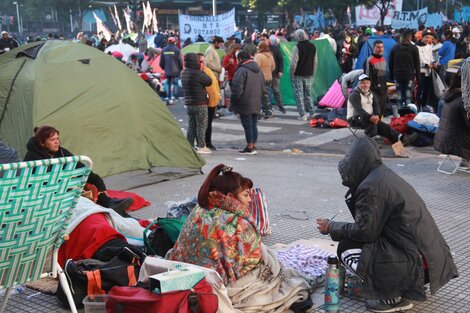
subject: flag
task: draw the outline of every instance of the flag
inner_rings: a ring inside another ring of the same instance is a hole
[[[149,29],[152,24],[152,19],[153,15],[152,13],[152,9],[150,5],[150,2],[147,2],[147,7],[145,11],[146,21],[147,19],[147,24],[146,24]]]
[[[117,21],[117,26],[120,31],[122,31],[122,27],[119,16],[118,11],[116,5],[114,5],[115,17]]]
[[[117,24],[116,17],[114,15],[112,10],[111,7],[108,7],[109,11],[114,23],[116,26],[117,28]]]
[[[154,9],[153,12],[152,19],[153,29],[156,34],[158,31],[158,22],[157,17],[158,9]]]
[[[98,35],[102,32],[104,37],[109,41],[111,37],[111,33],[104,23],[103,22],[96,14],[97,13],[93,12],[93,15],[96,21],[97,27],[97,31]]]
[[[129,13],[125,10],[123,8],[123,11],[126,23],[126,27],[129,34],[132,33],[131,26],[131,19]]]

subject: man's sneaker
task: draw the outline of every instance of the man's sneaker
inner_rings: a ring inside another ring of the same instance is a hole
[[[206,144],[206,147],[212,151],[216,151],[216,147],[214,145],[210,144]]]
[[[470,170],[470,161],[463,158],[462,159],[460,163],[459,168],[459,169],[465,171],[466,171]]]
[[[244,149],[238,152],[239,154],[252,155],[257,154],[257,150],[248,148],[249,147],[245,147]]]
[[[401,301],[397,303],[391,304],[386,304],[381,301],[375,300],[368,300],[366,304],[366,308],[371,311],[374,312],[381,313],[398,312],[405,311],[410,309],[414,306],[413,305],[411,301],[407,299],[401,299]]]
[[[399,138],[400,140],[403,144],[403,146],[407,146],[413,143],[418,137],[418,133],[412,133],[414,134],[406,135],[401,135]]]
[[[211,154],[212,152],[209,148],[205,147],[201,147],[203,148],[198,148],[197,151],[199,154]]]
[[[286,114],[286,110],[284,106],[282,105],[278,105],[279,111],[283,113],[284,114]]]
[[[307,122],[308,119],[306,115],[302,115],[304,116],[299,116],[297,119],[300,121]]]

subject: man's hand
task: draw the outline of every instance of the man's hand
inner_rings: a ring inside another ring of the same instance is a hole
[[[330,220],[326,219],[323,219],[319,218],[316,220],[317,226],[317,228],[321,234],[326,235],[330,234],[329,233],[329,230]]]
[[[279,72],[277,75],[278,78],[281,78],[283,74],[282,72]]]
[[[380,120],[379,116],[375,115],[374,115],[370,117],[370,122],[374,123],[372,124],[377,124]]]

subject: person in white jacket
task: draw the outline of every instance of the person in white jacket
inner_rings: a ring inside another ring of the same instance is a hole
[[[421,109],[428,105],[429,97],[433,85],[432,80],[431,71],[436,67],[436,63],[433,57],[433,47],[432,43],[433,39],[432,33],[428,31],[424,31],[422,35],[422,39],[417,45],[419,51],[420,67],[420,73],[418,87],[418,104],[421,108]]]

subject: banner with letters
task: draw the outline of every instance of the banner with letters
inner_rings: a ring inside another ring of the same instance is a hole
[[[404,28],[411,29],[418,29],[418,25],[426,25],[428,11],[427,7],[416,11],[394,11],[391,26],[395,29],[400,29]]]
[[[223,14],[212,16],[200,16],[179,14],[179,22],[180,36],[182,43],[189,37],[194,43],[199,34],[203,37],[205,41],[209,41],[212,36],[221,36],[224,40],[234,34],[235,30],[235,9],[233,9]]]
[[[461,10],[457,10],[457,8],[454,12],[454,20],[461,23],[470,21],[470,6],[463,6]]]
[[[379,9],[375,6],[369,9],[362,5],[360,6],[356,6],[355,10],[356,16],[356,26],[368,26],[368,25],[372,26],[376,25],[380,18],[380,13]],[[403,0],[393,0],[393,9],[390,9],[384,20],[384,25],[390,25],[394,10],[400,11],[402,10]]]

